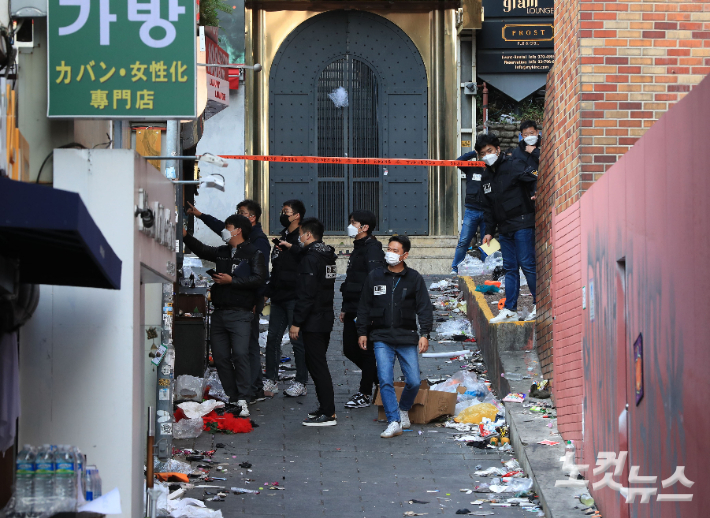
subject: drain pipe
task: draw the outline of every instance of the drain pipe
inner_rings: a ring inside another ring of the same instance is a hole
[[[488,94],[487,83],[483,82],[482,108],[483,130],[484,134],[488,134]]]

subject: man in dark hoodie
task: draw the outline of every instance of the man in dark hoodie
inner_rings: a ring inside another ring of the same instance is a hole
[[[266,360],[263,388],[266,394],[276,394],[278,390],[278,370],[281,358],[281,345],[284,332],[293,323],[293,315],[296,304],[298,284],[298,265],[302,248],[299,242],[299,228],[305,216],[305,206],[301,201],[293,199],[283,203],[279,221],[284,228],[280,231],[280,241],[274,245],[271,257],[272,265],[272,276],[265,293],[265,299],[271,299],[270,321],[265,352]],[[307,395],[306,385],[308,378],[304,345],[301,335],[291,339],[296,369],[296,377],[284,391],[285,396],[295,397]]]
[[[258,339],[259,335],[259,319],[264,307],[264,293],[268,279],[270,244],[268,238],[263,231],[260,221],[262,210],[260,204],[252,200],[247,199],[237,204],[237,213],[245,217],[250,221],[252,228],[249,238],[249,242],[262,252],[266,262],[266,270],[267,274],[262,287],[258,293],[257,302],[254,309],[255,317],[252,322],[249,346],[250,364],[252,379],[252,386],[249,400],[250,404],[266,399],[263,388],[261,359]],[[186,211],[198,218],[215,233],[219,235],[224,227],[223,222],[212,216],[201,212],[188,202],[190,208]]]
[[[304,341],[308,371],[313,379],[320,408],[308,414],[303,422],[304,426],[333,426],[337,424],[335,412],[334,393],[332,381],[327,362],[326,355],[334,322],[334,288],[336,276],[336,257],[333,247],[325,245],[322,241],[325,226],[315,218],[307,218],[302,223],[299,230],[300,235],[299,240],[303,247],[298,269],[298,280],[297,299],[293,315],[293,322],[289,334],[293,341],[301,332]]]
[[[517,306],[520,284],[519,268],[523,271],[533,298],[533,309],[525,320],[533,320],[536,315],[535,217],[535,205],[528,192],[530,184],[537,181],[538,175],[537,169],[516,158],[507,156],[501,152],[499,139],[494,134],[483,134],[477,138],[475,146],[486,166],[482,174],[483,201],[485,206],[486,232],[483,243],[488,243],[497,230],[503,258],[503,267],[505,271],[505,307],[490,322],[497,323],[518,321]]]
[[[539,166],[541,138],[536,122],[531,120],[525,120],[520,125],[521,140],[518,145],[514,150],[512,156],[526,163],[528,166],[533,167],[537,170]],[[527,190],[533,200],[536,192],[536,182],[531,182]]]
[[[410,240],[405,236],[391,236],[385,258],[388,267],[375,269],[367,277],[358,307],[357,326],[360,347],[364,349],[370,341],[374,342],[380,392],[388,422],[388,428],[380,434],[382,438],[393,438],[410,426],[409,412],[418,393],[421,381],[417,354],[427,352],[429,336],[433,325],[433,310],[424,279],[417,271],[407,267],[405,262],[411,247]],[[405,386],[398,403],[394,387],[394,358],[399,358],[400,366],[405,376]],[[419,323],[419,332],[417,328],[417,318]]]
[[[263,255],[248,239],[252,230],[252,226],[248,219],[243,216],[235,214],[226,219],[221,235],[225,245],[218,247],[206,246],[183,229],[184,242],[198,257],[215,263],[214,283],[211,288],[212,302],[216,308],[212,317],[211,338],[212,355],[223,387],[230,400],[230,404],[237,407],[240,417],[249,417],[247,403],[251,390],[251,380],[249,346],[252,321],[255,317],[254,308],[257,302],[257,295],[267,274],[265,259]]]
[[[358,336],[355,322],[361,293],[365,281],[368,275],[372,270],[385,266],[384,255],[381,244],[372,234],[377,224],[376,215],[370,211],[358,210],[349,215],[348,236],[354,238],[354,248],[348,262],[346,277],[340,288],[343,298],[340,320],[343,324],[343,354],[358,367],[362,372],[359,391],[353,395],[344,406],[351,408],[362,408],[370,406],[373,387],[377,382],[376,364],[372,342],[369,342],[365,351],[358,346]]]
[[[466,175],[466,191],[464,216],[458,242],[452,264],[450,275],[458,275],[458,265],[465,259],[467,251],[480,225],[480,237],[482,238],[485,234],[485,228],[483,206],[481,199],[481,168],[471,167],[462,167],[458,168]],[[462,161],[476,160],[477,154],[475,150],[464,154],[456,160]],[[485,259],[485,254],[482,253],[481,260]]]

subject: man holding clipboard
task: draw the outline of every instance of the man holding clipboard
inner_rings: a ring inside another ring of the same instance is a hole
[[[239,417],[249,417],[247,402],[250,394],[251,381],[249,347],[252,321],[255,317],[253,309],[257,302],[258,293],[262,286],[267,274],[266,262],[262,253],[248,241],[253,226],[247,217],[236,214],[227,218],[221,235],[225,245],[218,247],[212,247],[204,244],[183,230],[184,242],[198,257],[215,263],[216,272],[212,276],[215,282],[211,288],[211,299],[215,309],[212,319],[211,338],[212,354],[216,368],[225,392],[230,398],[229,404],[239,411]]]

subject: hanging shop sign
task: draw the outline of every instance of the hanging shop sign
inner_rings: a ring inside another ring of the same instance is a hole
[[[505,17],[526,17],[539,16],[554,17],[554,0],[484,0],[483,3],[485,19]]]
[[[195,0],[48,0],[48,118],[72,118],[191,119],[196,116],[196,73]]]
[[[208,103],[212,101],[219,104],[229,106],[229,86],[228,69],[223,67],[207,67],[207,93]],[[207,63],[224,65],[229,64],[229,54],[210,38],[206,38]]]

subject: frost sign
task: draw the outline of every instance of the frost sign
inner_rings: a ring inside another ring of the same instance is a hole
[[[194,0],[48,0],[48,116],[60,118],[120,118],[143,119],[191,118],[196,117],[196,17]]]

